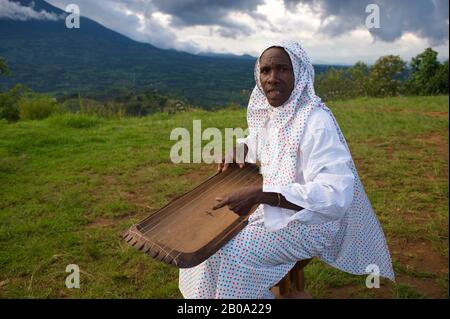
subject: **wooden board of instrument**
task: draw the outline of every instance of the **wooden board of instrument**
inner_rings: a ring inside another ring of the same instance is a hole
[[[211,209],[217,202],[215,197],[223,197],[242,187],[257,185],[261,185],[262,179],[257,166],[253,164],[246,164],[245,168],[241,169],[235,164],[231,164],[225,172],[215,174],[187,193],[175,199],[137,224],[132,226],[123,236],[128,243],[157,260],[182,268],[194,267],[204,261],[216,252],[247,225],[249,216],[241,217],[233,212],[226,206],[216,210]],[[254,206],[252,212],[256,209],[257,205]]]

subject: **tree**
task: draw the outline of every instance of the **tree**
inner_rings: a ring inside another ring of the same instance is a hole
[[[434,88],[434,92],[437,94],[449,94],[449,62],[448,60],[441,64],[440,65],[440,66],[434,77],[432,79],[432,87]]]
[[[437,60],[438,53],[430,48],[427,48],[425,51],[413,58],[410,64],[411,74],[407,84],[408,93],[420,95],[431,95],[442,94],[446,92],[448,93],[448,64],[442,64]]]
[[[402,83],[400,77],[405,70],[407,64],[399,57],[401,56],[387,55],[379,58],[369,71],[368,80],[368,92],[370,96],[379,97],[398,95],[401,91],[402,87]]]
[[[4,58],[0,57],[0,75],[9,75],[10,73],[9,69]]]
[[[323,100],[327,101],[329,100],[346,99],[350,97],[351,79],[348,73],[345,69],[330,68],[327,72],[323,73],[317,75],[315,81],[315,89],[317,93]]]
[[[19,102],[24,96],[30,92],[28,88],[20,84],[16,84],[13,88],[6,92],[0,94],[0,119],[5,119],[10,122],[18,121],[20,117],[19,107],[18,106]]]
[[[352,84],[350,89],[352,93],[352,97],[368,96],[368,80],[369,68],[363,61],[358,61],[355,65],[349,68],[348,71],[350,75]]]

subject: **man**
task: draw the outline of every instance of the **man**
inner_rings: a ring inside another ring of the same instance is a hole
[[[297,261],[316,257],[336,268],[354,274],[366,274],[366,269],[378,267],[380,275],[394,280],[390,256],[382,230],[363,188],[345,140],[332,113],[314,93],[314,72],[310,59],[297,42],[273,44],[265,50],[257,61],[255,68],[256,85],[249,102],[247,118],[250,136],[241,141],[255,154],[260,164],[264,184],[238,190],[219,198],[215,209],[228,205],[231,210],[241,215],[248,214],[252,206],[259,204],[258,208],[249,218],[249,224],[214,255],[198,266],[188,269],[180,269],[180,290],[186,298],[274,298],[269,289],[282,279]],[[227,162],[218,166],[219,171],[227,170]],[[239,162],[241,168],[246,163]]]

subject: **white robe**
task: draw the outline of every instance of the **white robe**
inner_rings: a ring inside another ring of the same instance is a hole
[[[267,192],[274,192],[282,194],[287,200],[305,209],[296,211],[263,205],[263,209],[265,213],[265,226],[271,231],[283,228],[292,220],[298,220],[305,224],[316,224],[340,219],[348,209],[353,199],[353,186],[355,177],[349,166],[352,159],[348,150],[340,140],[333,122],[328,113],[321,108],[315,108],[311,113],[298,152],[296,182],[287,186],[277,187],[265,186],[263,190]],[[263,140],[257,143],[264,143],[264,139],[271,138],[271,121],[268,121],[266,127],[261,136]],[[247,139],[239,139],[238,143],[247,142]]]
[[[296,182],[289,185],[278,187],[264,187],[264,191],[281,193],[287,200],[304,208],[298,212],[261,204],[251,217],[247,226],[215,254],[198,266],[188,269],[180,269],[179,288],[185,298],[272,298],[269,289],[285,276],[298,260],[316,257],[334,267],[353,274],[365,275],[377,268],[379,275],[394,280],[391,261],[382,230],[363,189],[344,139],[328,108],[318,107],[311,112],[299,148]],[[263,138],[270,138],[270,121],[262,134]],[[248,140],[241,140],[237,142],[248,142]]]

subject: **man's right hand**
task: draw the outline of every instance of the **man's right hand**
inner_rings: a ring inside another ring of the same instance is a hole
[[[245,160],[246,157],[248,152],[248,148],[246,144],[244,142],[243,144],[243,148],[242,148],[244,152],[243,156],[238,156],[238,147],[235,145],[232,150],[229,151],[226,156],[223,157],[221,163],[219,163],[217,170],[218,172],[222,172],[226,171],[231,163],[236,163],[238,164],[240,168],[244,168],[247,163]]]

